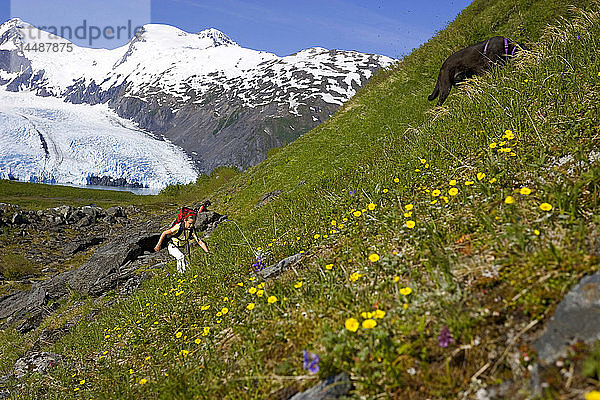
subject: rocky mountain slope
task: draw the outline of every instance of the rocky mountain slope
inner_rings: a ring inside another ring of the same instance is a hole
[[[378,70],[395,61],[387,57],[356,52],[310,48],[285,57],[244,48],[217,30],[209,29],[192,35],[171,26],[151,24],[145,26],[124,46],[113,50],[82,48],[74,45],[67,40],[40,30],[18,19],[11,19],[0,26],[0,84],[8,91],[30,91],[39,96],[53,96],[75,104],[92,104],[105,103],[120,116],[135,122],[144,129],[183,148],[193,160],[199,172],[208,172],[221,165],[230,165],[245,168],[264,160],[269,149],[288,143],[327,119],[364,84]]]

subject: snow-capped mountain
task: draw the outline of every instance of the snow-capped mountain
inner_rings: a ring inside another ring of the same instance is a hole
[[[40,96],[52,96],[74,104],[105,104],[120,116],[136,123],[138,127],[183,148],[193,160],[199,172],[207,172],[221,165],[232,165],[244,168],[262,161],[269,149],[292,141],[328,118],[366,82],[375,71],[392,63],[393,58],[356,52],[311,48],[285,57],[244,48],[216,29],[210,29],[194,34],[167,25],[147,24],[126,45],[112,50],[83,48],[74,45],[67,40],[40,30],[18,19],[11,19],[0,26],[0,85],[12,92],[28,91]]]

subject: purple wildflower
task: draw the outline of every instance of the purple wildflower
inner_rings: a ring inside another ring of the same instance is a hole
[[[310,353],[305,350],[303,350],[303,369],[308,370],[309,373],[314,374],[318,373],[320,369],[319,363],[320,359],[318,355],[311,353]]]
[[[255,256],[253,267],[254,267],[254,272],[257,273],[266,267],[264,256],[260,253]]]
[[[349,192],[350,196],[354,196],[355,194],[355,190],[350,190]]]
[[[577,39],[580,40],[581,36],[582,35],[577,35]]]
[[[451,343],[454,343],[454,339],[452,337],[449,329],[448,326],[444,326],[441,331],[439,336],[437,337],[440,347],[445,348]]]

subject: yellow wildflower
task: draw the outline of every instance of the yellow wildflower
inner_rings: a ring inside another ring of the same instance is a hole
[[[255,294],[257,291],[258,290],[254,287],[252,287],[247,291],[251,294]]]
[[[385,314],[386,314],[385,311],[378,309],[377,309],[374,314],[374,315],[376,319],[380,319],[384,318]]]
[[[179,338],[183,335],[181,331],[178,331],[175,336],[177,337],[175,338]]]
[[[511,196],[507,196],[504,201],[507,204],[513,204],[515,201],[513,197]]]
[[[492,149],[497,147],[497,143],[495,142],[493,142],[489,144],[489,147],[492,148]]]
[[[376,204],[374,203],[369,203],[367,207],[369,211],[370,209],[371,211],[375,209],[376,208]]]
[[[380,257],[377,253],[374,253],[369,256],[369,260],[372,262],[376,262],[379,261]]]
[[[148,382],[147,379],[143,378],[141,380],[140,378],[139,384],[143,385],[147,383]]]
[[[467,186],[475,184],[474,183],[474,181],[465,181],[465,185]]]
[[[264,290],[260,289],[262,290],[258,290],[256,293],[256,294],[258,297],[262,297],[264,293]]]
[[[350,331],[352,332],[356,332],[358,329],[359,325],[358,321],[354,318],[350,318],[345,321],[345,328]]]
[[[453,179],[454,180],[450,180],[449,183],[450,186],[455,186],[457,183],[457,181]]]
[[[394,182],[397,183],[399,183],[399,178],[394,178]]]
[[[332,226],[336,226],[337,225],[337,221],[336,220],[332,220],[331,223]]]
[[[420,159],[421,164],[425,164],[427,162],[426,159]]]
[[[197,343],[197,345],[201,343],[201,340],[202,339],[198,338],[194,341],[196,345]]]
[[[393,278],[395,283],[399,282],[401,278],[399,277],[401,276],[396,276]]]
[[[600,392],[599,392],[595,390],[588,392],[585,396],[585,400],[600,400]],[[600,77],[600,72],[599,75]]]
[[[454,188],[451,188],[448,192],[449,195],[452,196],[456,196],[458,193],[458,189],[453,187]]]
[[[362,212],[358,210],[356,211],[354,211],[353,214],[355,217],[360,217],[362,214]]]
[[[432,196],[437,197],[441,194],[441,191],[437,189],[432,192]]]
[[[303,283],[304,282],[300,281],[298,282],[293,286],[296,288],[301,288],[303,284]]]
[[[222,308],[221,312],[223,315],[227,314],[229,310],[227,310],[229,309],[225,307],[223,308]]]
[[[255,303],[250,303],[245,307],[249,310],[253,310],[255,307]]]
[[[480,181],[484,179],[486,175],[484,174],[486,173],[480,172],[478,173],[477,174],[477,179]]]
[[[400,290],[400,294],[404,295],[405,296],[410,295],[412,293],[412,289],[410,287],[406,287],[401,289]]]
[[[519,192],[521,193],[519,194],[525,195],[529,195],[531,193],[531,189],[527,188],[528,187],[524,187],[522,188],[521,188]]]
[[[333,268],[333,264],[328,264],[324,267],[328,270],[331,270]]]
[[[543,203],[539,206],[541,210],[545,211],[549,211],[554,207],[551,204],[547,203]]]
[[[377,322],[373,319],[367,319],[363,321],[362,324],[363,329],[370,329],[374,328],[377,324]]]
[[[408,220],[407,222],[406,220],[406,226],[410,229],[414,228],[416,223],[412,220]]]
[[[491,179],[490,178],[489,183],[493,183],[492,184],[496,182],[497,180],[495,177]]]
[[[404,208],[408,211],[412,210],[414,208],[413,204],[406,204]]]
[[[272,304],[278,301],[278,298],[277,297],[273,295],[274,296],[270,296],[267,300],[269,304]]]

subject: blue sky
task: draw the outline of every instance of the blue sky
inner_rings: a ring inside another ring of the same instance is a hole
[[[65,0],[0,0],[0,19],[5,20],[11,17],[18,16],[36,26],[72,27],[74,31],[86,22],[85,31],[80,27],[80,39],[70,37],[77,45],[114,48],[127,42],[127,33],[134,27],[148,22],[170,24],[189,32],[196,32],[212,27],[220,30],[244,47],[272,52],[282,56],[310,47],[319,46],[331,49],[355,50],[397,57],[401,56],[428,40],[435,32],[444,28],[463,9],[469,4],[471,0],[436,0],[426,1],[378,0],[253,0],[105,0],[101,1]],[[114,33],[119,25],[123,28],[118,39]],[[99,33],[105,29],[111,34],[105,38]]]

